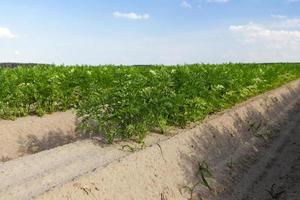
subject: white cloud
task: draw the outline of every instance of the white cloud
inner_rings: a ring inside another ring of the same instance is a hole
[[[113,15],[116,18],[123,18],[133,20],[146,20],[150,18],[150,15],[148,14],[137,14],[133,12],[125,13],[118,12],[114,12]]]
[[[205,0],[209,3],[225,3],[229,2],[229,0]]]
[[[14,53],[16,56],[20,55],[20,52],[17,50],[15,50]]]
[[[266,28],[265,26],[254,23],[253,24],[252,22],[245,25],[240,25],[236,26],[232,25],[229,28],[230,31],[236,33],[240,41],[247,44],[252,43],[258,43],[262,45],[265,45],[269,47],[273,47],[280,48],[289,46],[290,47],[295,47],[299,48],[300,46],[300,31],[279,30]]]
[[[292,19],[287,16],[283,15],[271,15],[272,19],[263,23],[264,24],[251,22],[247,24],[237,25],[232,25],[228,27],[230,35],[231,33],[232,42],[231,46],[232,50],[228,50],[227,57],[236,60],[247,61],[254,62],[252,61],[261,62],[296,62],[300,59],[299,55],[300,49],[300,30],[298,25],[299,21],[297,18]]]
[[[300,2],[300,0],[286,0],[290,3]]]
[[[290,27],[300,27],[300,19],[299,18],[296,18],[292,19],[286,19],[284,22],[285,26]]]
[[[0,39],[11,39],[16,37],[16,35],[11,32],[10,29],[4,27],[0,27]]]
[[[192,5],[188,2],[185,0],[184,0],[180,3],[180,7],[185,8],[192,8]]]
[[[287,29],[295,28],[299,28],[300,26],[300,18],[289,18],[288,16],[280,15],[271,15],[272,18],[276,20],[271,23],[271,27],[278,28],[289,28]]]

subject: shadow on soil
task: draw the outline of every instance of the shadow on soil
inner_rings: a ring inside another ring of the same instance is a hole
[[[277,120],[270,123],[272,116],[277,116],[284,107],[280,99],[274,98],[265,98],[261,105],[266,108],[266,113],[262,113],[253,107],[248,107],[243,117],[236,112],[231,112],[230,117],[234,122],[229,126],[219,123],[206,123],[196,128],[195,132],[201,132],[201,134],[196,134],[190,138],[188,142],[191,150],[189,154],[181,153],[180,158],[182,164],[181,168],[184,173],[185,179],[190,184],[177,186],[186,194],[187,198],[194,199],[218,199],[219,196],[224,196],[220,199],[227,199],[223,197],[233,189],[233,185],[235,181],[240,179],[247,170],[257,159],[258,154],[263,153],[263,149],[269,146],[270,142],[279,133],[280,127],[286,121],[281,117]],[[238,151],[237,147],[242,146],[249,145],[249,140],[254,137],[257,142],[253,145],[246,147],[249,149],[241,159],[239,156],[238,160],[234,160],[234,154]],[[290,89],[289,95],[281,96],[282,102],[290,102],[287,100],[296,96],[296,92]],[[206,163],[212,173],[212,179],[200,171],[204,170],[203,163]],[[217,165],[225,166],[219,174],[214,174],[214,170]],[[219,186],[218,192],[214,187],[215,183]],[[242,163],[236,167],[235,163]],[[225,163],[220,163],[220,161],[225,161]],[[208,185],[204,182],[208,182]]]
[[[28,135],[24,138],[25,137],[20,137],[18,141],[19,145],[19,151],[22,155],[29,154],[34,154],[43,151],[51,149],[81,140],[86,139],[88,138],[92,140],[95,145],[101,145],[105,144],[105,142],[104,138],[100,136],[94,137],[82,129],[77,129],[80,125],[80,120],[77,119],[75,123],[75,129],[75,133],[73,132],[67,133],[64,131],[60,130],[50,131],[45,135],[41,137],[37,137],[36,135],[32,134]]]
[[[27,135],[26,138],[19,138],[19,144],[20,144],[19,148],[19,152],[23,154],[32,154],[51,149],[60,146],[76,141],[76,140],[80,138],[70,135],[64,135],[66,134],[60,131],[51,131],[46,135],[45,135],[41,138],[40,138],[35,135]]]
[[[48,134],[41,136],[43,137],[38,137],[34,134],[30,134],[25,137],[20,137],[18,141],[19,145],[19,152],[23,155],[30,154],[34,154],[43,151],[47,150],[60,146],[74,142],[78,140],[86,138],[86,136],[80,132],[76,130],[76,132],[66,132],[62,130],[52,130],[47,133]],[[80,123],[78,119],[77,119],[75,123],[75,127],[78,127]]]

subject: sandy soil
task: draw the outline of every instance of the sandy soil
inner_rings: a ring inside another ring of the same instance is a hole
[[[69,143],[75,141],[76,139],[75,129],[77,121],[75,115],[70,111],[62,113],[54,113],[50,115],[46,115],[43,117],[30,116],[28,117],[20,118],[14,121],[6,120],[0,120],[0,162],[9,160],[29,154],[37,153],[38,152],[49,149]]]
[[[235,200],[300,200],[300,99],[294,109],[292,114],[289,115],[285,120],[285,125],[280,128],[280,135],[267,150],[263,152],[256,163],[246,170],[238,171],[239,175],[239,179],[232,183],[232,186],[227,188],[225,192],[216,199],[222,200],[226,199]]]
[[[211,117],[199,125],[195,124],[188,129],[178,130],[176,136],[159,136],[152,134],[146,140],[146,148],[134,148],[133,153],[123,148],[125,144],[117,144],[113,146],[108,146],[96,144],[89,140],[78,142],[20,158],[0,164],[0,199],[41,199],[45,200],[60,199],[110,199],[126,200],[131,199],[147,199],[176,200],[189,198],[210,200],[221,199],[268,199],[270,194],[279,195],[288,199],[296,199],[299,185],[298,181],[299,173],[294,171],[299,168],[299,148],[296,136],[299,132],[300,103],[300,79],[266,94],[254,98],[231,109]],[[213,175],[208,177],[207,168]],[[271,171],[266,169],[273,167]],[[266,193],[265,188],[270,191]]]
[[[43,193],[51,188],[63,183],[68,182],[77,177],[101,167],[105,167],[107,164],[128,154],[128,152],[119,150],[119,149],[112,146],[110,147],[104,148],[89,141],[84,141],[82,142],[78,142],[47,151],[41,152],[43,153],[28,156],[5,163],[5,165],[0,166],[0,199],[30,199]]]

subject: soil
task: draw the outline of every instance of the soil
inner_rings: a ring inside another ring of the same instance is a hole
[[[7,120],[0,120],[0,162],[10,160],[30,154],[36,153],[69,143],[74,142],[78,136],[76,135],[75,131],[77,120],[75,114],[71,111],[66,112],[61,112],[55,113],[41,117],[31,116],[26,117],[17,119],[15,121]]]
[[[256,163],[245,172],[240,179],[233,184],[233,189],[225,192],[217,198],[221,200],[227,199],[230,200],[300,200],[300,99],[290,116],[285,119],[286,124],[280,128],[280,132],[281,136],[266,150]]]

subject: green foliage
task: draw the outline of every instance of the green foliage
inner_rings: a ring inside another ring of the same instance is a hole
[[[0,119],[11,119],[28,115],[40,115],[57,111],[64,111],[70,109],[75,109],[82,122],[79,127],[90,133],[102,134],[109,142],[113,142],[116,138],[121,139],[131,138],[142,141],[148,131],[154,128],[159,128],[163,134],[169,126],[185,127],[188,123],[200,120],[209,114],[228,108],[241,101],[300,77],[300,64],[280,64],[236,64],[208,65],[200,64],[177,66],[157,66],[137,67],[115,66],[101,66],[97,67],[89,66],[45,66],[21,67],[12,69],[0,68]]]

